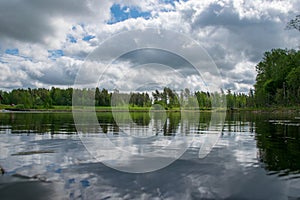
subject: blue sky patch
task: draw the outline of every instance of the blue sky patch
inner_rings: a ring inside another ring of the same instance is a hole
[[[57,58],[64,56],[64,54],[63,50],[48,50],[49,56],[47,57],[53,60],[55,60]]]
[[[149,12],[144,12],[140,11],[137,7],[130,7],[126,6],[122,7],[118,4],[114,4],[110,9],[110,10],[112,14],[112,19],[107,23],[109,24],[113,24],[119,22],[124,21],[130,18],[137,18],[141,17],[147,19],[148,19],[151,17],[151,13]]]
[[[80,23],[77,25],[81,26],[82,30],[83,29],[85,28],[85,24],[84,23]]]
[[[88,35],[82,38],[84,39],[81,40],[88,41],[92,39],[96,37],[92,35]]]
[[[167,4],[171,4],[171,5],[175,6],[175,2],[179,2],[179,0],[160,0],[161,2]]]
[[[168,4],[172,4],[170,5],[175,6],[175,2],[181,2],[179,1],[186,2],[189,0],[160,0],[161,3]]]
[[[85,188],[90,186],[90,185],[89,181],[84,179],[85,180],[82,180],[80,181],[81,185]]]
[[[9,62],[3,61],[0,57],[0,63],[5,64],[7,64]]]
[[[6,49],[5,52],[6,54],[13,55],[19,55],[19,51],[18,48],[15,48],[11,49]]]
[[[77,43],[77,41],[75,37],[71,35],[68,35],[67,37],[68,41],[70,41],[72,43]]]

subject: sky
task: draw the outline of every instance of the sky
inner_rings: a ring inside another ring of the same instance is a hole
[[[256,73],[255,68],[258,62],[262,60],[264,52],[277,48],[299,49],[300,43],[300,33],[296,30],[285,30],[286,23],[297,15],[300,8],[299,0],[184,0],[110,0],[104,1],[92,0],[0,0],[0,90],[10,90],[16,88],[59,87],[63,88],[72,87],[79,71],[86,62],[86,58],[107,41],[125,32],[144,30],[148,28],[170,30],[191,38],[204,49],[216,65],[221,75],[218,79],[221,83],[224,90],[230,89],[235,92],[248,92],[255,82]],[[188,72],[183,60],[174,58],[174,52],[153,51],[154,59],[160,60],[163,54],[165,60],[152,66],[148,63],[150,51],[143,50],[139,52],[129,52],[113,64],[99,83],[99,87],[111,89],[116,86],[115,82],[122,79],[118,84],[140,84],[150,76],[158,75],[161,63],[164,67],[160,74],[165,74],[165,78],[171,76],[166,65],[176,65],[175,75],[178,71],[182,74],[168,84],[172,84],[177,81],[193,83],[194,89],[202,89],[203,83],[194,76]],[[119,49],[126,49],[132,41],[128,39],[117,44]],[[140,34],[139,39],[149,42],[149,34]],[[143,73],[143,79],[138,80],[129,75]],[[172,46],[172,39],[167,39],[164,45]],[[211,81],[217,80],[209,71],[206,77],[211,77]],[[141,64],[142,68],[127,69]],[[152,73],[148,73],[152,67],[158,71]],[[106,54],[110,52],[108,47]],[[197,57],[195,51],[193,57]],[[124,70],[128,72],[125,76]]]

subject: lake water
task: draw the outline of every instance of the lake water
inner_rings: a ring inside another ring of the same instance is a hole
[[[193,131],[189,134],[199,139],[193,142],[180,158],[162,169],[146,173],[128,173],[116,170],[106,166],[89,151],[82,141],[82,136],[77,133],[73,118],[72,113],[0,113],[0,164],[6,171],[5,175],[0,176],[0,199],[136,199],[273,199],[300,199],[300,120],[299,115],[238,113],[228,113],[216,144],[204,158],[199,158],[199,147],[203,137],[209,135],[211,114],[203,112],[196,120],[193,114],[183,120],[179,112],[166,115],[166,124],[162,126],[162,121],[153,120],[147,113],[132,113],[133,128],[141,130],[152,128],[154,133],[150,138],[165,142],[188,129]],[[125,148],[137,145],[133,143],[120,143],[122,132],[111,113],[97,113],[98,120],[102,131],[113,141]],[[140,151],[142,146],[134,148],[132,154]],[[152,131],[144,132],[146,137],[142,140],[147,141],[148,135]],[[143,151],[152,151],[155,146],[151,148],[144,148]],[[156,126],[160,127],[155,131]]]

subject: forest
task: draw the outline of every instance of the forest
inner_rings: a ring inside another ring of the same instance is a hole
[[[197,102],[200,109],[210,109],[212,105],[212,98],[218,95],[225,95],[228,109],[254,108],[283,107],[300,106],[300,51],[283,49],[274,49],[265,53],[261,61],[257,64],[256,69],[257,73],[256,82],[253,89],[249,90],[248,94],[232,92],[230,89],[220,91],[220,94],[213,94],[206,91],[200,91],[192,92],[186,88],[179,92],[176,92],[166,87],[161,91],[156,90],[151,93],[145,92],[134,92],[129,94],[125,93],[121,94],[118,90],[112,91],[105,89],[76,89],[70,88],[64,89],[52,87],[51,89],[40,88],[14,89],[10,91],[0,91],[0,104],[9,105],[22,109],[49,108],[53,108],[53,106],[72,106],[72,95],[74,91],[82,97],[94,95],[95,99],[95,106],[103,106],[108,107],[112,105],[112,95],[116,93],[123,98],[128,98],[130,106],[135,107],[149,107],[154,104],[160,104],[166,109],[173,109],[182,106],[184,101],[191,105],[195,105]],[[80,101],[84,106],[84,97]]]
[[[291,106],[300,104],[300,51],[292,50],[275,49],[270,52],[265,53],[262,61],[256,66],[257,73],[255,88],[255,102],[257,107],[277,105],[284,106]]]

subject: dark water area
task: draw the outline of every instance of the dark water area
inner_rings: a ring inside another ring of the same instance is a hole
[[[156,171],[145,173],[126,173],[107,167],[96,159],[88,151],[77,133],[73,118],[72,113],[12,113],[0,113],[0,165],[4,168],[6,173],[0,177],[0,199],[144,199],[300,199],[300,115],[252,113],[227,113],[220,136],[216,144],[209,154],[203,158],[199,159],[199,144],[194,142],[180,158],[168,166]],[[175,133],[186,131],[181,127],[189,127],[200,139],[209,132],[211,113],[205,112],[199,115],[197,119],[192,114],[183,119],[179,113],[171,113],[166,116],[166,122],[161,128],[161,133],[152,137],[166,138],[173,137]],[[118,138],[121,133],[120,129],[111,113],[97,113],[98,121],[102,132],[106,134],[111,138]],[[132,120],[138,127],[156,126],[158,122],[153,120],[149,113],[130,113]]]

